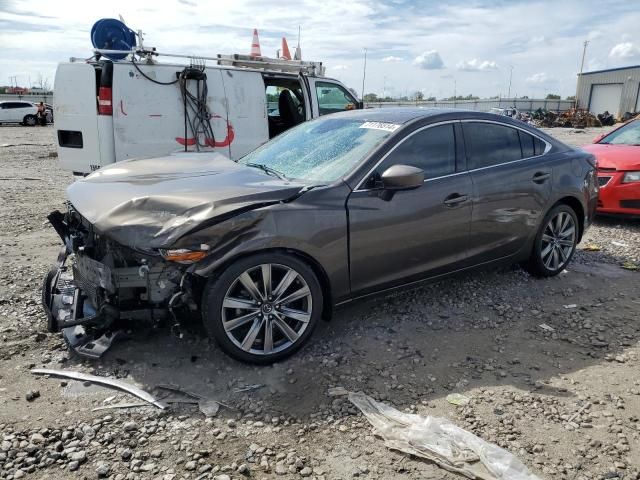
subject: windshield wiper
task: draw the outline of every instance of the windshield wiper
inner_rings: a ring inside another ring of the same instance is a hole
[[[265,173],[277,176],[279,179],[284,180],[288,180],[288,179],[283,173],[276,170],[264,164],[248,163],[244,165],[251,167],[258,168],[264,171]]]

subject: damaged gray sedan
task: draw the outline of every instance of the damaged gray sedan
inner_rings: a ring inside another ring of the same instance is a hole
[[[420,109],[379,109],[333,115],[299,125],[236,162],[214,153],[183,153],[161,158],[126,161],[107,166],[68,187],[67,211],[51,213],[49,220],[64,242],[58,261],[45,278],[42,297],[50,331],[62,331],[70,347],[83,356],[100,357],[124,329],[137,322],[178,321],[184,315],[200,315],[207,331],[228,354],[245,362],[270,363],[284,358],[303,346],[321,317],[330,317],[333,306],[370,294],[482,265],[519,262],[535,275],[552,276],[565,269],[594,214],[598,192],[593,156],[573,149],[532,128],[508,118],[473,112]]]

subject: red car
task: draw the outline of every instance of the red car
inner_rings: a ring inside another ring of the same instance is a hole
[[[600,187],[597,212],[605,214],[617,214],[640,215],[640,118],[639,116],[607,134],[597,137],[592,144],[581,147],[596,156],[598,164],[598,179]]]

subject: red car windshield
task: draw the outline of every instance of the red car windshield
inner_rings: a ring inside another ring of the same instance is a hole
[[[635,120],[612,132],[597,143],[603,144],[626,145],[632,145],[636,146],[640,145],[640,120]]]

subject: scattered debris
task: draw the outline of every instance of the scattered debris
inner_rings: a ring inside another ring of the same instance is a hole
[[[554,127],[577,128],[582,129],[588,127],[602,127],[601,121],[588,111],[581,109],[571,109],[560,114],[540,108],[532,113],[531,117],[535,126],[540,127]]]
[[[345,387],[333,387],[328,389],[327,395],[331,397],[341,396],[345,396],[349,394],[349,391],[344,388]]]
[[[199,410],[207,417],[211,417],[215,416],[218,412],[220,408],[220,403],[214,400],[210,399],[200,399],[198,403]]]
[[[541,323],[543,324],[539,324],[539,327],[543,329],[544,330],[551,332],[555,332],[555,328],[554,328],[550,326],[545,323]]]
[[[264,387],[266,385],[262,384],[251,384],[253,385],[248,385],[244,387],[240,387],[233,389],[234,393],[239,393],[256,390]]]
[[[176,385],[168,384],[159,384],[155,386],[157,388],[174,392],[182,394],[195,399],[200,399],[205,398],[198,394],[185,390],[180,387]]]
[[[112,409],[121,409],[134,408],[150,406],[150,403],[121,403],[119,404],[107,405],[93,408],[92,411],[98,411]]]
[[[577,417],[585,410],[591,406],[591,402],[587,402],[576,412],[570,417],[567,419],[567,423],[569,423],[571,422]]]
[[[387,405],[377,402],[363,393],[349,393],[349,399],[365,416],[384,440],[386,447],[429,460],[446,470],[458,473],[472,479],[491,480],[539,480],[516,457],[498,446],[485,441],[444,418],[403,413]]]
[[[583,248],[584,251],[593,252],[597,252],[601,250],[601,248],[599,245],[592,243],[587,243]]]
[[[570,304],[566,305],[563,305],[563,308],[568,309],[574,309],[578,307],[578,305],[576,304]]]
[[[164,400],[168,403],[187,403],[198,404],[199,410],[207,417],[212,417],[216,415],[219,410],[220,406],[224,406],[225,408],[232,409],[231,407],[223,403],[213,399],[207,398],[199,394],[185,390],[178,386],[167,384],[162,384],[155,386],[158,388],[167,390],[183,394],[195,400]]]
[[[629,245],[625,244],[627,243],[616,241],[615,240],[611,242],[611,244],[617,246],[622,247],[626,247]]]
[[[614,116],[607,111],[603,112],[605,113],[599,114],[597,116],[598,120],[601,122],[602,126],[612,126],[614,125],[616,121]]]
[[[122,390],[150,403],[161,409],[165,409],[169,406],[167,404],[158,400],[147,392],[134,386],[122,381],[113,379],[106,377],[101,377],[80,372],[46,369],[37,368],[31,370],[31,373],[38,375],[47,375],[62,378],[68,378],[80,381],[93,383]]]
[[[470,401],[469,397],[466,396],[458,393],[453,393],[446,396],[446,400],[450,403],[457,406],[462,406],[467,405]]]
[[[25,399],[30,402],[40,397],[40,392],[37,390],[29,390],[25,396]]]
[[[625,262],[624,264],[623,262],[622,268],[627,270],[636,271],[640,270],[640,265],[637,264],[633,262]]]

